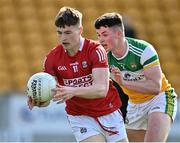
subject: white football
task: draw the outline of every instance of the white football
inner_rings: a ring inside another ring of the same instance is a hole
[[[56,87],[56,82],[55,78],[51,75],[47,73],[43,72],[38,72],[40,73],[37,73],[31,76],[28,81],[27,86],[27,95],[31,97],[36,103],[50,101],[52,99],[51,90],[52,89]]]

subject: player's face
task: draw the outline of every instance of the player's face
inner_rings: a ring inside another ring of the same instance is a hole
[[[72,50],[77,48],[77,49],[79,48],[80,38],[81,32],[81,28],[79,28],[79,27],[75,25],[76,26],[65,26],[64,28],[62,27],[58,27],[57,30],[58,37],[61,44],[63,45],[64,49],[68,50]]]
[[[98,35],[98,39],[100,43],[106,50],[106,51],[111,50],[113,49],[116,43],[117,36],[116,35],[116,34],[111,28],[107,27],[102,27],[101,25],[100,29],[96,29],[97,35]]]

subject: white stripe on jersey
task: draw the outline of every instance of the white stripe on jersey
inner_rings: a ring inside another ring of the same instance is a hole
[[[141,56],[143,54],[143,50],[139,49],[134,46],[130,44],[129,45],[129,50],[138,56]]]
[[[136,55],[140,57],[141,57],[141,54],[134,50],[132,50],[134,49],[130,47],[129,50],[130,51]]]
[[[143,50],[136,47],[131,44],[128,45],[130,46],[135,50],[139,51],[139,53],[143,53]]]
[[[104,52],[100,49],[97,49],[96,51],[98,55],[100,63],[101,62],[105,59],[105,57]]]

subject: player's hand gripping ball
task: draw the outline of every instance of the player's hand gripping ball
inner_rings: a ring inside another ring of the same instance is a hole
[[[56,82],[55,78],[51,75],[47,73],[43,72],[38,72],[40,73],[37,73],[31,76],[28,81],[27,86],[27,95],[33,99],[31,100],[33,100],[37,103],[49,101],[52,99],[51,90],[51,89],[56,88]]]

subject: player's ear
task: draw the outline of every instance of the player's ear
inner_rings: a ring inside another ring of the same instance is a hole
[[[117,33],[117,36],[121,36],[122,34],[122,32],[121,31],[117,31],[116,35]]]
[[[117,37],[120,38],[118,37],[123,37],[123,32],[121,31],[117,31],[116,34]]]

